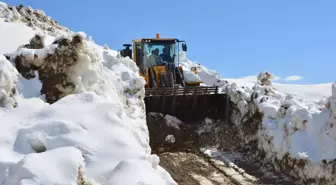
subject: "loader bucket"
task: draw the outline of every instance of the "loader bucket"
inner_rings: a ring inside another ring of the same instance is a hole
[[[176,117],[184,122],[196,121],[201,120],[206,118],[226,120],[228,121],[229,109],[229,101],[226,94],[222,94],[218,93],[218,87],[204,87],[199,86],[195,87],[188,87],[160,88],[146,89],[146,98],[145,96],[146,111],[147,113],[151,112],[155,112],[164,114],[168,114]]]

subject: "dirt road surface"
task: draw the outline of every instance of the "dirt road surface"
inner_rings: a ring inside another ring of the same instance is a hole
[[[199,125],[195,124],[183,124],[177,129],[166,124],[165,120],[160,118],[148,117],[147,124],[149,129],[152,152],[160,157],[160,165],[168,171],[176,182],[180,185],[301,185],[298,181],[290,177],[285,174],[276,172],[272,165],[263,163],[262,161],[249,153],[238,145],[239,141],[235,137],[238,133],[228,127],[221,130],[216,129],[214,130],[208,129],[208,134],[199,134]],[[173,135],[176,142],[169,143],[166,139],[168,135]],[[207,146],[216,146],[218,150]]]

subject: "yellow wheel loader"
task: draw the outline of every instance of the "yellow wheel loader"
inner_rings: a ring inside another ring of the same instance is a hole
[[[193,81],[185,78],[182,66],[179,65],[179,60],[180,44],[182,48],[182,51],[187,52],[187,46],[186,42],[175,38],[160,38],[160,35],[157,33],[155,38],[142,38],[133,40],[133,52],[130,48],[132,44],[124,44],[124,49],[120,51],[121,57],[128,57],[134,60],[139,69],[139,73],[146,80],[145,89],[146,95],[145,99],[146,109],[147,112],[158,112],[175,116],[182,120],[192,120],[201,119],[207,117],[220,117],[224,116],[225,94],[218,94],[218,86],[199,86],[203,81]],[[194,74],[198,73],[197,68],[193,67],[189,72],[189,74],[191,70]]]

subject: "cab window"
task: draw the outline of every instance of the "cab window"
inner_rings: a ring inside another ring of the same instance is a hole
[[[144,59],[146,64],[145,65],[146,67],[150,67],[158,65],[164,65],[168,63],[173,63],[175,55],[175,43],[168,44],[164,43],[144,43],[144,55],[146,56]]]

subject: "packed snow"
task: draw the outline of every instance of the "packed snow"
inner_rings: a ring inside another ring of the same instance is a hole
[[[207,85],[218,85],[218,79],[220,79],[219,75],[214,71],[203,67],[203,66],[198,63],[195,63],[189,60],[185,52],[181,52],[180,54],[179,52],[179,58],[180,62],[179,63],[183,70],[183,74],[186,81],[202,82],[203,83]],[[198,72],[196,75],[191,69],[194,67],[196,67]]]
[[[82,33],[77,34],[85,38],[84,47],[80,52],[79,62],[74,67],[71,79],[76,82],[74,93],[64,97],[52,104],[45,103],[45,97],[40,95],[41,83],[38,78],[38,73],[33,79],[26,79],[16,70],[15,65],[4,56],[22,56],[27,60],[32,60],[37,58],[40,63],[32,64],[37,66],[42,65],[46,56],[53,53],[56,46],[52,43],[56,40],[64,37],[71,37],[73,33],[67,32],[62,29],[57,30],[54,35],[49,35],[50,31],[46,31],[39,27],[29,27],[19,19],[12,20],[10,16],[14,14],[20,18],[27,9],[21,7],[19,15],[14,7],[11,11],[5,3],[1,3],[0,10],[0,112],[0,123],[2,131],[0,135],[0,183],[8,185],[23,184],[77,184],[81,179],[87,183],[98,184],[176,184],[169,174],[159,166],[159,158],[151,153],[148,131],[145,120],[144,101],[144,79],[138,75],[138,69],[133,61],[128,58],[120,58],[116,56],[117,52],[97,45]],[[41,49],[27,49],[21,47],[28,44],[35,34],[43,36],[45,46]],[[44,22],[35,22],[36,26]]]
[[[14,51],[21,45],[29,42],[30,38],[34,36],[36,32],[31,28],[26,26],[22,23],[12,24],[4,22],[4,21],[5,20],[0,18],[0,41],[1,39],[0,51],[3,53],[8,53]],[[15,35],[15,37],[8,37],[8,35]]]
[[[9,169],[8,178],[5,183],[5,185],[24,184],[53,184],[56,182],[60,184],[69,184],[70,181],[72,184],[76,184],[78,175],[77,171],[80,170],[80,166],[84,166],[84,160],[80,151],[73,147],[62,147],[56,149],[50,150],[46,152],[39,154],[32,153],[27,155],[19,162]],[[44,163],[40,161],[48,161],[48,163]],[[63,175],[62,173],[67,174],[68,175]],[[58,171],[61,170],[62,174]],[[20,177],[26,177],[23,179]],[[39,180],[33,180],[34,178]]]
[[[165,139],[166,142],[171,143],[175,143],[175,139],[176,140],[174,136],[172,135],[167,135]]]
[[[15,67],[2,55],[0,55],[0,99],[1,99],[0,103],[0,107],[12,107],[15,105],[14,94],[15,92],[16,94],[16,88],[18,81],[18,73]]]
[[[165,124],[170,127],[172,127],[178,130],[180,130],[180,126],[183,122],[177,118],[173,116],[169,115],[168,114],[164,115],[161,113],[151,112],[147,114],[150,116],[154,116],[152,117],[160,118],[158,117],[164,118]]]

